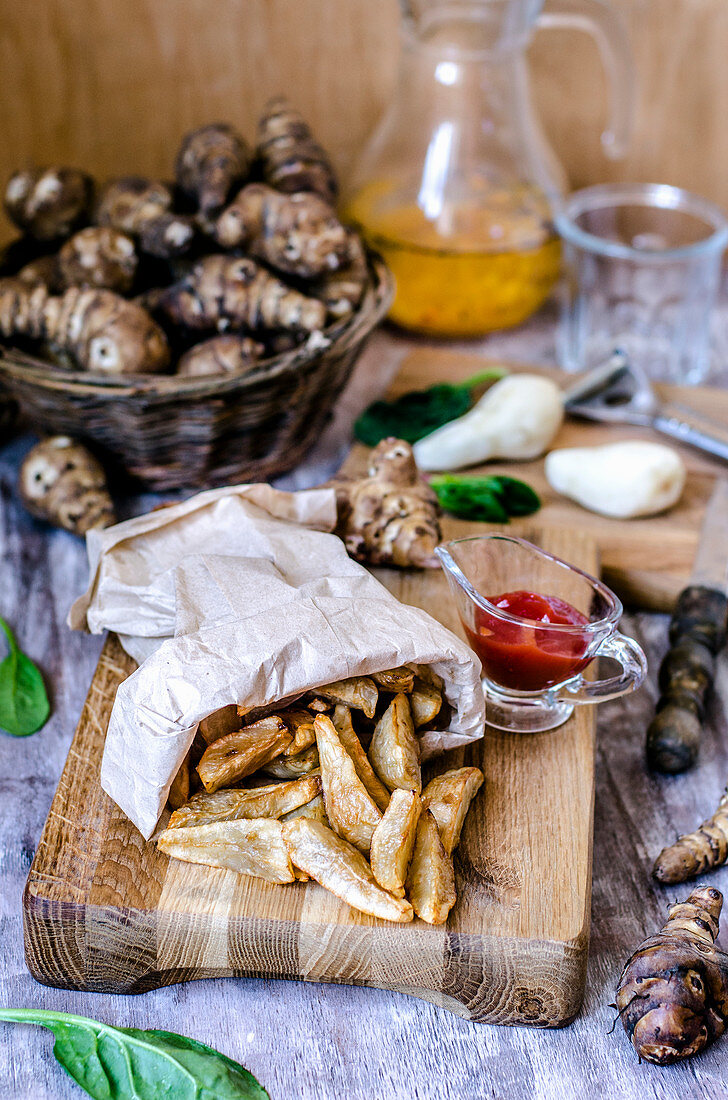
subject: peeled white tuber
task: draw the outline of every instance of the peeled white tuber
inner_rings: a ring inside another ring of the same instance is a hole
[[[414,445],[414,453],[417,466],[424,471],[452,470],[474,465],[493,459],[533,459],[544,453],[553,440],[563,421],[563,395],[558,385],[546,377],[533,374],[512,374],[494,384],[468,413],[438,429]]]
[[[666,510],[677,502],[683,490],[686,474],[684,463],[676,451],[662,444],[634,440],[592,447],[569,448],[552,451],[545,460],[545,471],[548,482],[555,490],[571,498],[588,510],[617,518],[629,518],[650,515]]]

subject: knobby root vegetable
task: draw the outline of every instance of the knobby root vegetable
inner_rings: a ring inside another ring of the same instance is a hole
[[[673,506],[681,497],[686,477],[685,465],[676,451],[664,445],[648,441],[631,440],[593,447],[567,448],[551,452],[545,460],[545,471],[548,482],[555,490],[574,500],[586,509],[616,518],[631,518],[659,513]]]
[[[65,436],[54,436],[40,442],[29,451],[21,465],[18,487],[23,503],[33,515],[79,535],[85,535],[87,531],[111,526],[115,521],[114,507],[107,488],[104,469],[92,454],[81,444]]]
[[[555,437],[563,421],[563,395],[557,384],[545,376],[530,374],[513,374],[495,383],[469,412],[441,427],[415,444],[415,458],[420,469],[427,471],[453,470],[474,465],[493,459],[533,459],[544,453]]]
[[[728,1016],[728,956],[715,947],[723,898],[718,890],[698,886],[685,901],[670,908],[668,921],[661,932],[645,940],[627,962],[618,985],[616,1006],[626,1032],[641,1059],[660,1065],[667,1065],[688,1057],[702,1050],[723,1034]]]
[[[280,271],[305,278],[314,277],[339,268],[347,258],[349,244],[347,232],[330,206],[316,194],[303,192],[291,195],[283,194],[264,184],[252,183],[242,189],[216,222],[215,233],[219,244],[225,248],[244,247],[248,253],[269,263]]]
[[[65,289],[64,281],[59,266],[58,254],[51,254],[38,258],[23,266],[14,277],[24,283],[31,286],[42,285],[51,293],[59,293]]]
[[[123,294],[131,289],[137,269],[138,260],[133,241],[130,236],[109,227],[87,227],[74,234],[61,248],[56,261],[64,287],[81,286],[104,288]]]
[[[111,182],[104,188],[95,212],[96,225],[109,227],[138,238],[140,250],[157,258],[168,259],[185,254],[192,245],[196,232],[194,222],[190,216],[172,213],[172,193],[164,183],[140,177],[124,177]]]
[[[263,349],[262,345],[249,337],[236,335],[224,335],[211,338],[194,346],[179,358],[176,374],[180,377],[196,377],[226,374],[239,374],[247,372],[254,368]]]
[[[184,278],[160,295],[160,307],[172,322],[197,330],[216,329],[221,332],[230,329],[284,328],[293,330],[314,331],[321,329],[325,321],[325,307],[319,300],[307,297],[277,279],[251,259],[212,254],[200,260]]]
[[[55,351],[71,355],[80,368],[94,373],[117,374],[152,373],[166,369],[169,359],[169,349],[163,332],[142,308],[107,290],[71,288],[58,296],[50,296],[43,286],[27,286],[16,279],[0,280],[0,336],[9,339],[20,336],[43,342]]]
[[[251,158],[247,144],[231,125],[219,123],[204,126],[185,136],[178,153],[175,168],[176,179],[181,189],[196,202],[203,215],[211,216],[217,214],[224,206],[234,187],[242,183],[249,173]]]
[[[323,301],[330,316],[337,319],[347,316],[360,304],[369,282],[369,272],[366,254],[362,241],[356,233],[350,230],[347,234],[346,259],[338,269],[322,276],[311,287],[311,293]]]
[[[262,164],[263,176],[267,183],[281,191],[289,193],[301,191],[315,192],[330,204],[335,201],[338,191],[336,176],[327,154],[314,139],[308,125],[300,114],[282,97],[276,97],[268,103],[258,125],[258,138],[257,155]]]
[[[52,167],[44,169],[32,169],[15,172],[7,183],[5,195],[5,209],[12,222],[34,239],[47,241],[56,240],[68,235],[86,218],[92,198],[93,186],[90,176],[80,170],[64,167]]]
[[[653,876],[659,881],[666,884],[675,884],[702,874],[728,862],[728,788],[723,794],[714,814],[700,825],[694,832],[680,836],[674,844],[665,848],[657,858],[653,868]]]
[[[390,438],[382,441],[371,451],[367,476],[358,480],[335,479],[333,483],[337,493],[338,522],[336,531],[343,540],[350,555],[358,560],[372,564],[406,567],[437,567],[437,560],[434,551],[440,540],[437,498],[430,488],[420,479],[411,446],[404,441]]]
[[[39,241],[29,236],[22,236],[14,239],[0,250],[0,277],[16,277],[21,269],[32,263],[43,259],[54,253],[61,243],[57,241]]]

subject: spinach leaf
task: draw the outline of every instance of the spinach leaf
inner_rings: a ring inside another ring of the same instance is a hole
[[[515,478],[497,475],[492,480],[500,486],[500,494],[506,510],[510,516],[524,516],[532,514],[539,509],[541,504],[540,499],[534,490],[527,484]]]
[[[163,1031],[113,1027],[88,1018],[52,1011],[28,1009],[0,1009],[0,1021],[36,1024],[48,1028],[55,1036],[54,1055],[66,1071],[95,1100],[269,1100],[269,1094],[244,1067],[202,1043],[184,1036]]]
[[[8,624],[0,617],[0,628],[5,634],[11,651],[0,664],[0,728],[15,736],[26,736],[35,732],[43,726],[50,714],[50,706],[41,674],[38,668],[20,649]]]
[[[395,437],[413,443],[450,421],[456,419],[468,411],[472,402],[472,391],[482,385],[499,380],[508,372],[503,368],[496,367],[486,369],[460,384],[439,383],[421,391],[410,391],[391,401],[379,400],[368,406],[354,424],[355,438],[369,446],[374,446],[384,438]]]
[[[483,522],[509,523],[509,516],[521,516],[531,514],[540,508],[540,499],[531,487],[519,480],[504,476],[472,477],[447,474],[431,478],[429,484],[435,492],[443,510],[460,518]]]

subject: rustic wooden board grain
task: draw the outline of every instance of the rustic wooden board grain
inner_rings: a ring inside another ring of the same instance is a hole
[[[675,507],[662,515],[626,521],[617,520],[587,511],[551,489],[545,478],[542,458],[532,462],[494,463],[464,473],[505,473],[525,480],[537,490],[544,504],[537,517],[540,524],[553,530],[583,530],[594,538],[599,549],[603,577],[628,604],[653,610],[670,611],[690,575],[704,513],[717,475],[727,475],[728,466],[690,447],[678,446],[689,472],[683,496]],[[407,354],[389,392],[394,395],[445,380],[465,380],[487,363],[472,355],[424,346]],[[673,444],[650,429],[611,425],[567,418],[551,448],[596,445],[627,439],[650,439]],[[713,388],[657,387],[666,398],[693,407],[723,425],[728,424],[728,391]],[[544,371],[565,385],[573,378],[556,370],[508,362],[509,369]],[[366,447],[355,448],[349,461],[349,469],[361,468],[365,461]],[[515,534],[529,525],[529,519],[511,523]],[[467,525],[455,521],[454,530],[463,532]]]
[[[580,707],[566,725],[555,732],[519,738],[487,728],[482,742],[451,755],[451,767],[473,762],[483,769],[487,781],[470,812],[456,859],[458,902],[445,926],[432,927],[420,920],[400,927],[357,913],[314,883],[278,887],[227,871],[170,860],[146,842],[99,786],[98,775],[104,736],[116,688],[134,666],[113,637],[106,642],[28,879],[24,897],[26,959],[32,974],[45,984],[105,992],[140,992],[170,983],[215,976],[278,977],[373,986],[417,995],[472,1020],[549,1027],[571,1022],[582,1002],[586,968],[591,869],[595,713]],[[383,582],[405,602],[421,606],[452,628],[459,630],[443,573],[380,571]],[[594,543],[583,533],[528,531],[548,549],[594,572],[598,568]]]

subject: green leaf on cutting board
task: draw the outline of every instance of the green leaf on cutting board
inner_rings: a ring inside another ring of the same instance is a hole
[[[525,483],[511,477],[495,475],[486,477],[472,477],[447,474],[431,478],[429,484],[435,492],[444,511],[460,518],[482,522],[509,523],[509,516],[522,516],[531,514],[540,508],[540,499],[533,489]]]
[[[0,728],[15,736],[27,736],[37,731],[45,724],[50,712],[50,706],[42,676],[38,668],[20,649],[8,624],[0,617],[0,627],[8,641],[10,652],[0,664]]]
[[[504,367],[492,367],[484,370],[462,383],[439,383],[420,391],[410,391],[391,401],[379,400],[370,404],[355,422],[354,433],[356,438],[370,447],[375,445],[385,438],[394,437],[413,443],[428,435],[446,423],[465,414],[471,407],[474,389],[497,381],[508,373]]]
[[[245,1068],[212,1048],[185,1036],[164,1031],[114,1027],[89,1018],[46,1010],[24,1009],[0,1009],[0,1021],[34,1024],[48,1028],[55,1035],[54,1056],[77,1084],[96,1100],[269,1100],[269,1094]]]

